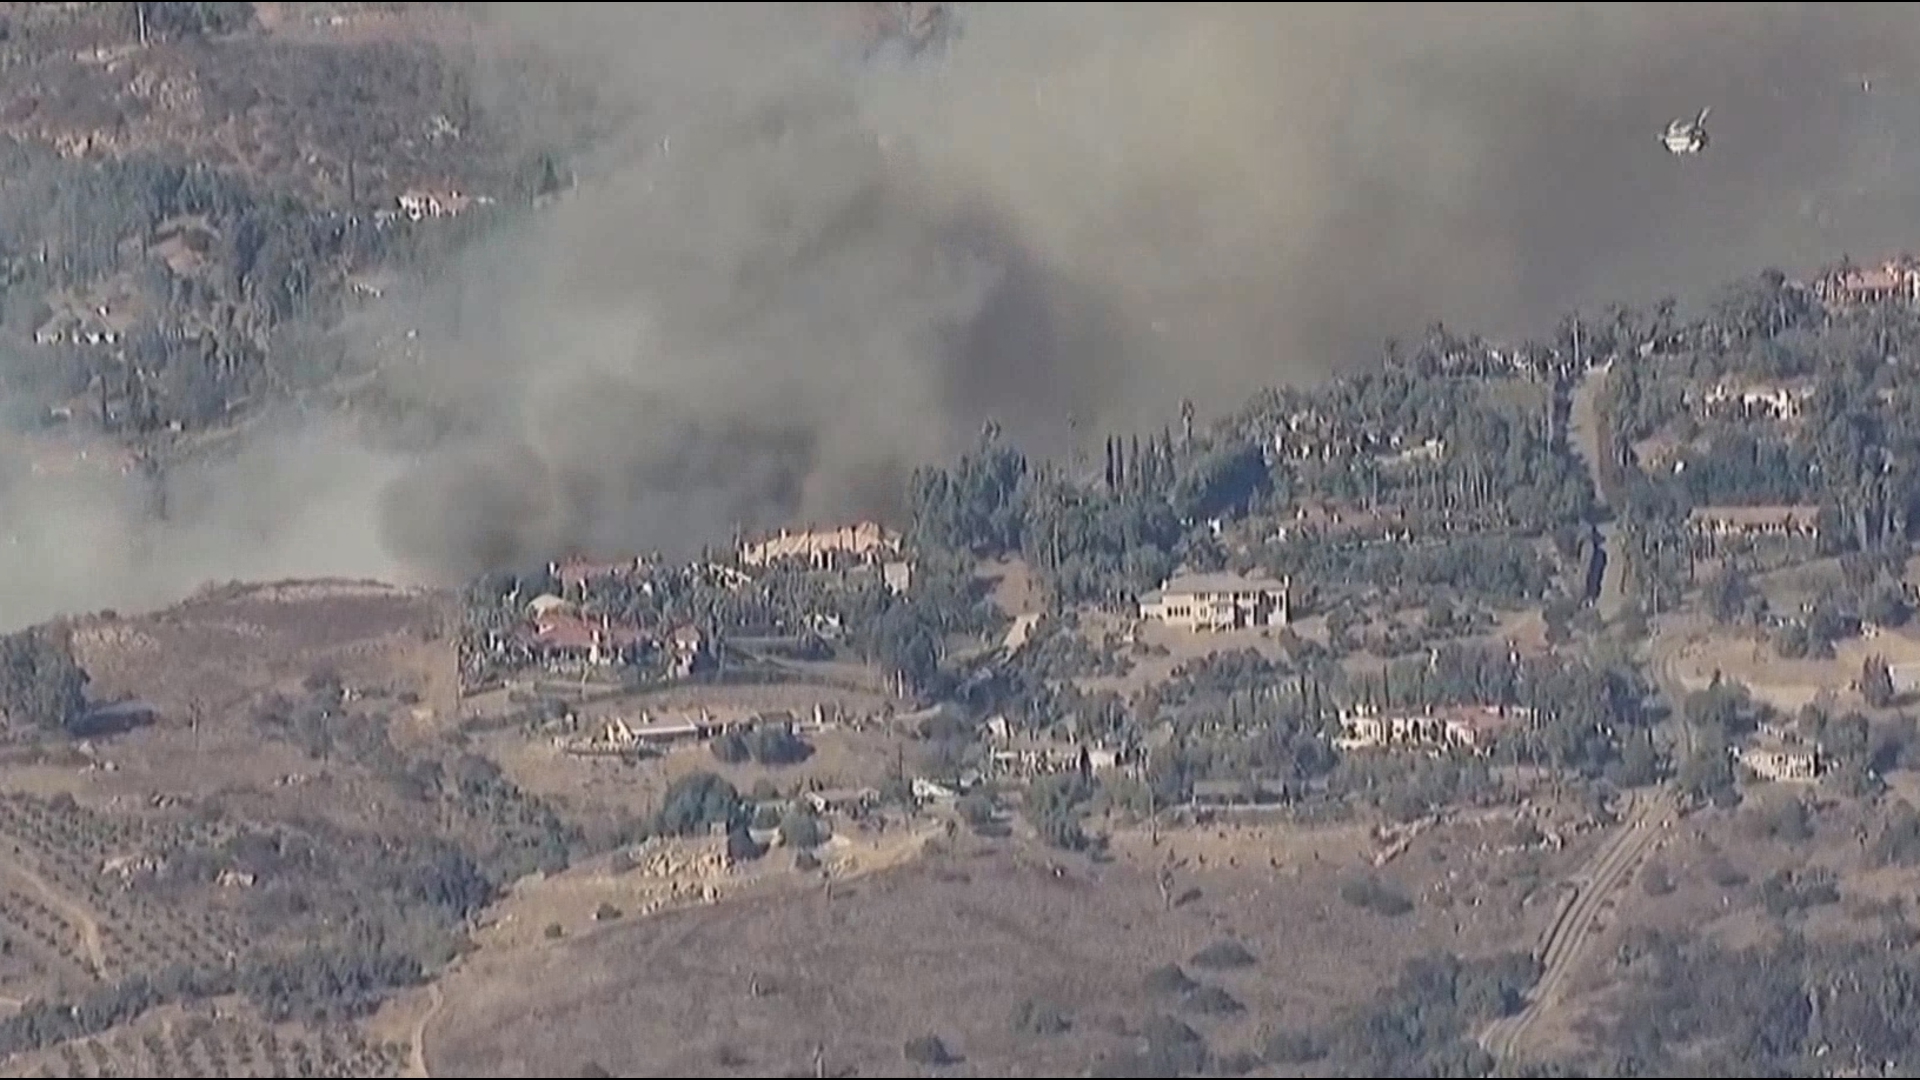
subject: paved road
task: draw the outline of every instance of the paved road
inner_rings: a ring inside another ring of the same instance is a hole
[[[1557,1003],[1574,971],[1608,897],[1630,878],[1641,857],[1651,848],[1674,811],[1673,797],[1664,789],[1639,795],[1628,807],[1622,825],[1609,837],[1582,871],[1572,880],[1573,893],[1546,932],[1536,953],[1544,968],[1522,1011],[1494,1022],[1481,1033],[1480,1043],[1498,1059],[1509,1059],[1540,1016]]]
[[[1636,866],[1674,819],[1679,805],[1678,794],[1670,781],[1633,799],[1624,813],[1622,825],[1600,847],[1586,866],[1569,883],[1573,889],[1536,949],[1544,970],[1520,1013],[1493,1022],[1481,1033],[1480,1043],[1498,1059],[1511,1059],[1541,1016],[1559,1004],[1609,896],[1629,880]],[[1683,712],[1686,688],[1676,669],[1679,641],[1657,633],[1646,644],[1640,657],[1657,690],[1673,710],[1667,726],[1679,761],[1694,753],[1694,734]],[[1599,490],[1600,418],[1597,402],[1608,373],[1590,370],[1574,390],[1570,411],[1570,437],[1593,476],[1597,494]],[[1624,563],[1614,545],[1614,527],[1610,523],[1600,527],[1602,549],[1607,556],[1598,603],[1602,617],[1609,620],[1625,606]]]
[[[1592,476],[1596,497],[1604,504],[1599,481],[1602,418],[1598,406],[1599,395],[1606,383],[1609,372],[1591,368],[1573,389],[1569,412],[1570,441]],[[1609,521],[1596,526],[1604,563],[1596,607],[1603,620],[1610,621],[1617,617],[1626,606],[1624,561],[1615,542],[1616,525]]]

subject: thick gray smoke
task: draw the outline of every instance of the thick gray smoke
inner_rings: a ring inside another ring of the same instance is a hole
[[[971,438],[988,416],[1051,452],[1111,425],[1164,420],[1183,397],[1217,408],[1256,388],[1370,363],[1383,339],[1439,319],[1498,332],[1534,331],[1572,305],[1684,295],[1771,263],[1795,271],[1846,253],[1871,259],[1920,226],[1915,160],[1920,83],[1897,84],[1919,55],[1914,25],[1895,7],[1808,5],[959,4],[965,32],[946,56],[896,70],[853,63],[853,27],[828,5],[501,5],[492,5],[477,36],[484,104],[534,136],[594,131],[575,192],[481,247],[425,300],[390,314],[420,328],[421,359],[383,364],[397,400],[432,412],[446,437],[401,457],[332,452],[315,495],[334,534],[212,510],[193,529],[195,558],[88,572],[93,587],[49,594],[37,607],[123,602],[126,581],[178,592],[210,565],[288,575],[349,568],[436,578],[568,548],[684,548],[729,540],[735,528],[888,507],[905,468]],[[1697,159],[1670,158],[1656,140],[1667,119],[1713,105],[1713,146]],[[32,559],[0,574],[0,624],[21,609],[9,580],[75,580]],[[55,554],[109,528],[69,517],[30,527]],[[572,82],[565,94],[500,59],[534,55]],[[249,505],[268,479],[235,475],[225,497]]]

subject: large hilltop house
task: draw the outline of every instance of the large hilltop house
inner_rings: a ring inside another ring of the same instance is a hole
[[[1886,260],[1881,266],[1872,268],[1842,266],[1821,274],[1811,285],[1815,296],[1830,307],[1851,307],[1896,300],[1911,304],[1920,304],[1920,261],[1903,254]]]
[[[901,538],[876,523],[869,521],[831,529],[790,532],[784,529],[776,535],[741,547],[740,561],[743,566],[759,568],[790,562],[802,562],[817,570],[836,569],[851,565],[868,566],[886,561],[901,550]]]
[[[1695,507],[1689,514],[1687,526],[1698,555],[1715,556],[1739,544],[1796,542],[1806,544],[1817,542],[1819,535],[1819,507],[1811,505],[1773,505],[1769,506],[1715,506]]]
[[[1747,745],[1732,751],[1738,762],[1763,780],[1783,783],[1808,783],[1818,780],[1823,770],[1823,761],[1818,747],[1801,741],[1764,736]]]
[[[1140,599],[1141,617],[1187,631],[1217,631],[1286,626],[1290,619],[1290,582],[1266,577],[1244,577],[1233,573],[1180,574]]]
[[[601,667],[631,662],[647,644],[646,638],[637,628],[616,624],[604,619],[593,620],[559,610],[553,610],[530,618],[530,631],[525,640],[528,653],[536,660],[551,666]]]

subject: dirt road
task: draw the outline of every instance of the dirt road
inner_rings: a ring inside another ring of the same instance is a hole
[[[16,859],[9,862],[8,867],[42,896],[48,907],[75,927],[88,961],[96,976],[104,980],[108,977],[107,959],[102,933],[97,918],[85,906],[54,886],[23,861]]]
[[[415,1022],[410,1030],[408,1077],[430,1078],[432,1074],[426,1051],[426,1039],[428,1027],[437,1017],[445,1005],[445,997],[439,982],[429,984],[430,1003]]]
[[[1543,971],[1522,1011],[1494,1022],[1479,1037],[1483,1046],[1498,1059],[1510,1059],[1542,1014],[1558,1003],[1609,896],[1628,880],[1641,857],[1651,848],[1674,810],[1673,798],[1666,790],[1641,794],[1629,807],[1622,824],[1572,882],[1575,893],[1546,932],[1537,953],[1542,962]]]

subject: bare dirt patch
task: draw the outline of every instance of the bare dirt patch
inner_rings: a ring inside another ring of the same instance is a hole
[[[1261,629],[1200,633],[1185,631],[1151,622],[1088,614],[1081,617],[1080,634],[1098,648],[1110,637],[1132,634],[1135,641],[1146,647],[1144,652],[1136,650],[1130,656],[1132,666],[1125,675],[1092,677],[1078,680],[1081,690],[1091,693],[1110,691],[1126,696],[1168,681],[1180,665],[1218,653],[1253,650],[1271,659],[1285,655],[1287,649],[1277,631]]]
[[[1855,685],[1867,656],[1879,655],[1892,665],[1920,662],[1920,632],[1905,628],[1878,631],[1870,638],[1853,638],[1835,643],[1833,658],[1788,660],[1780,657],[1770,642],[1758,634],[1723,630],[1699,632],[1687,638],[1663,659],[1672,675],[1690,691],[1708,686],[1715,675],[1747,686],[1755,697],[1789,713],[1819,699],[1861,706]]]

